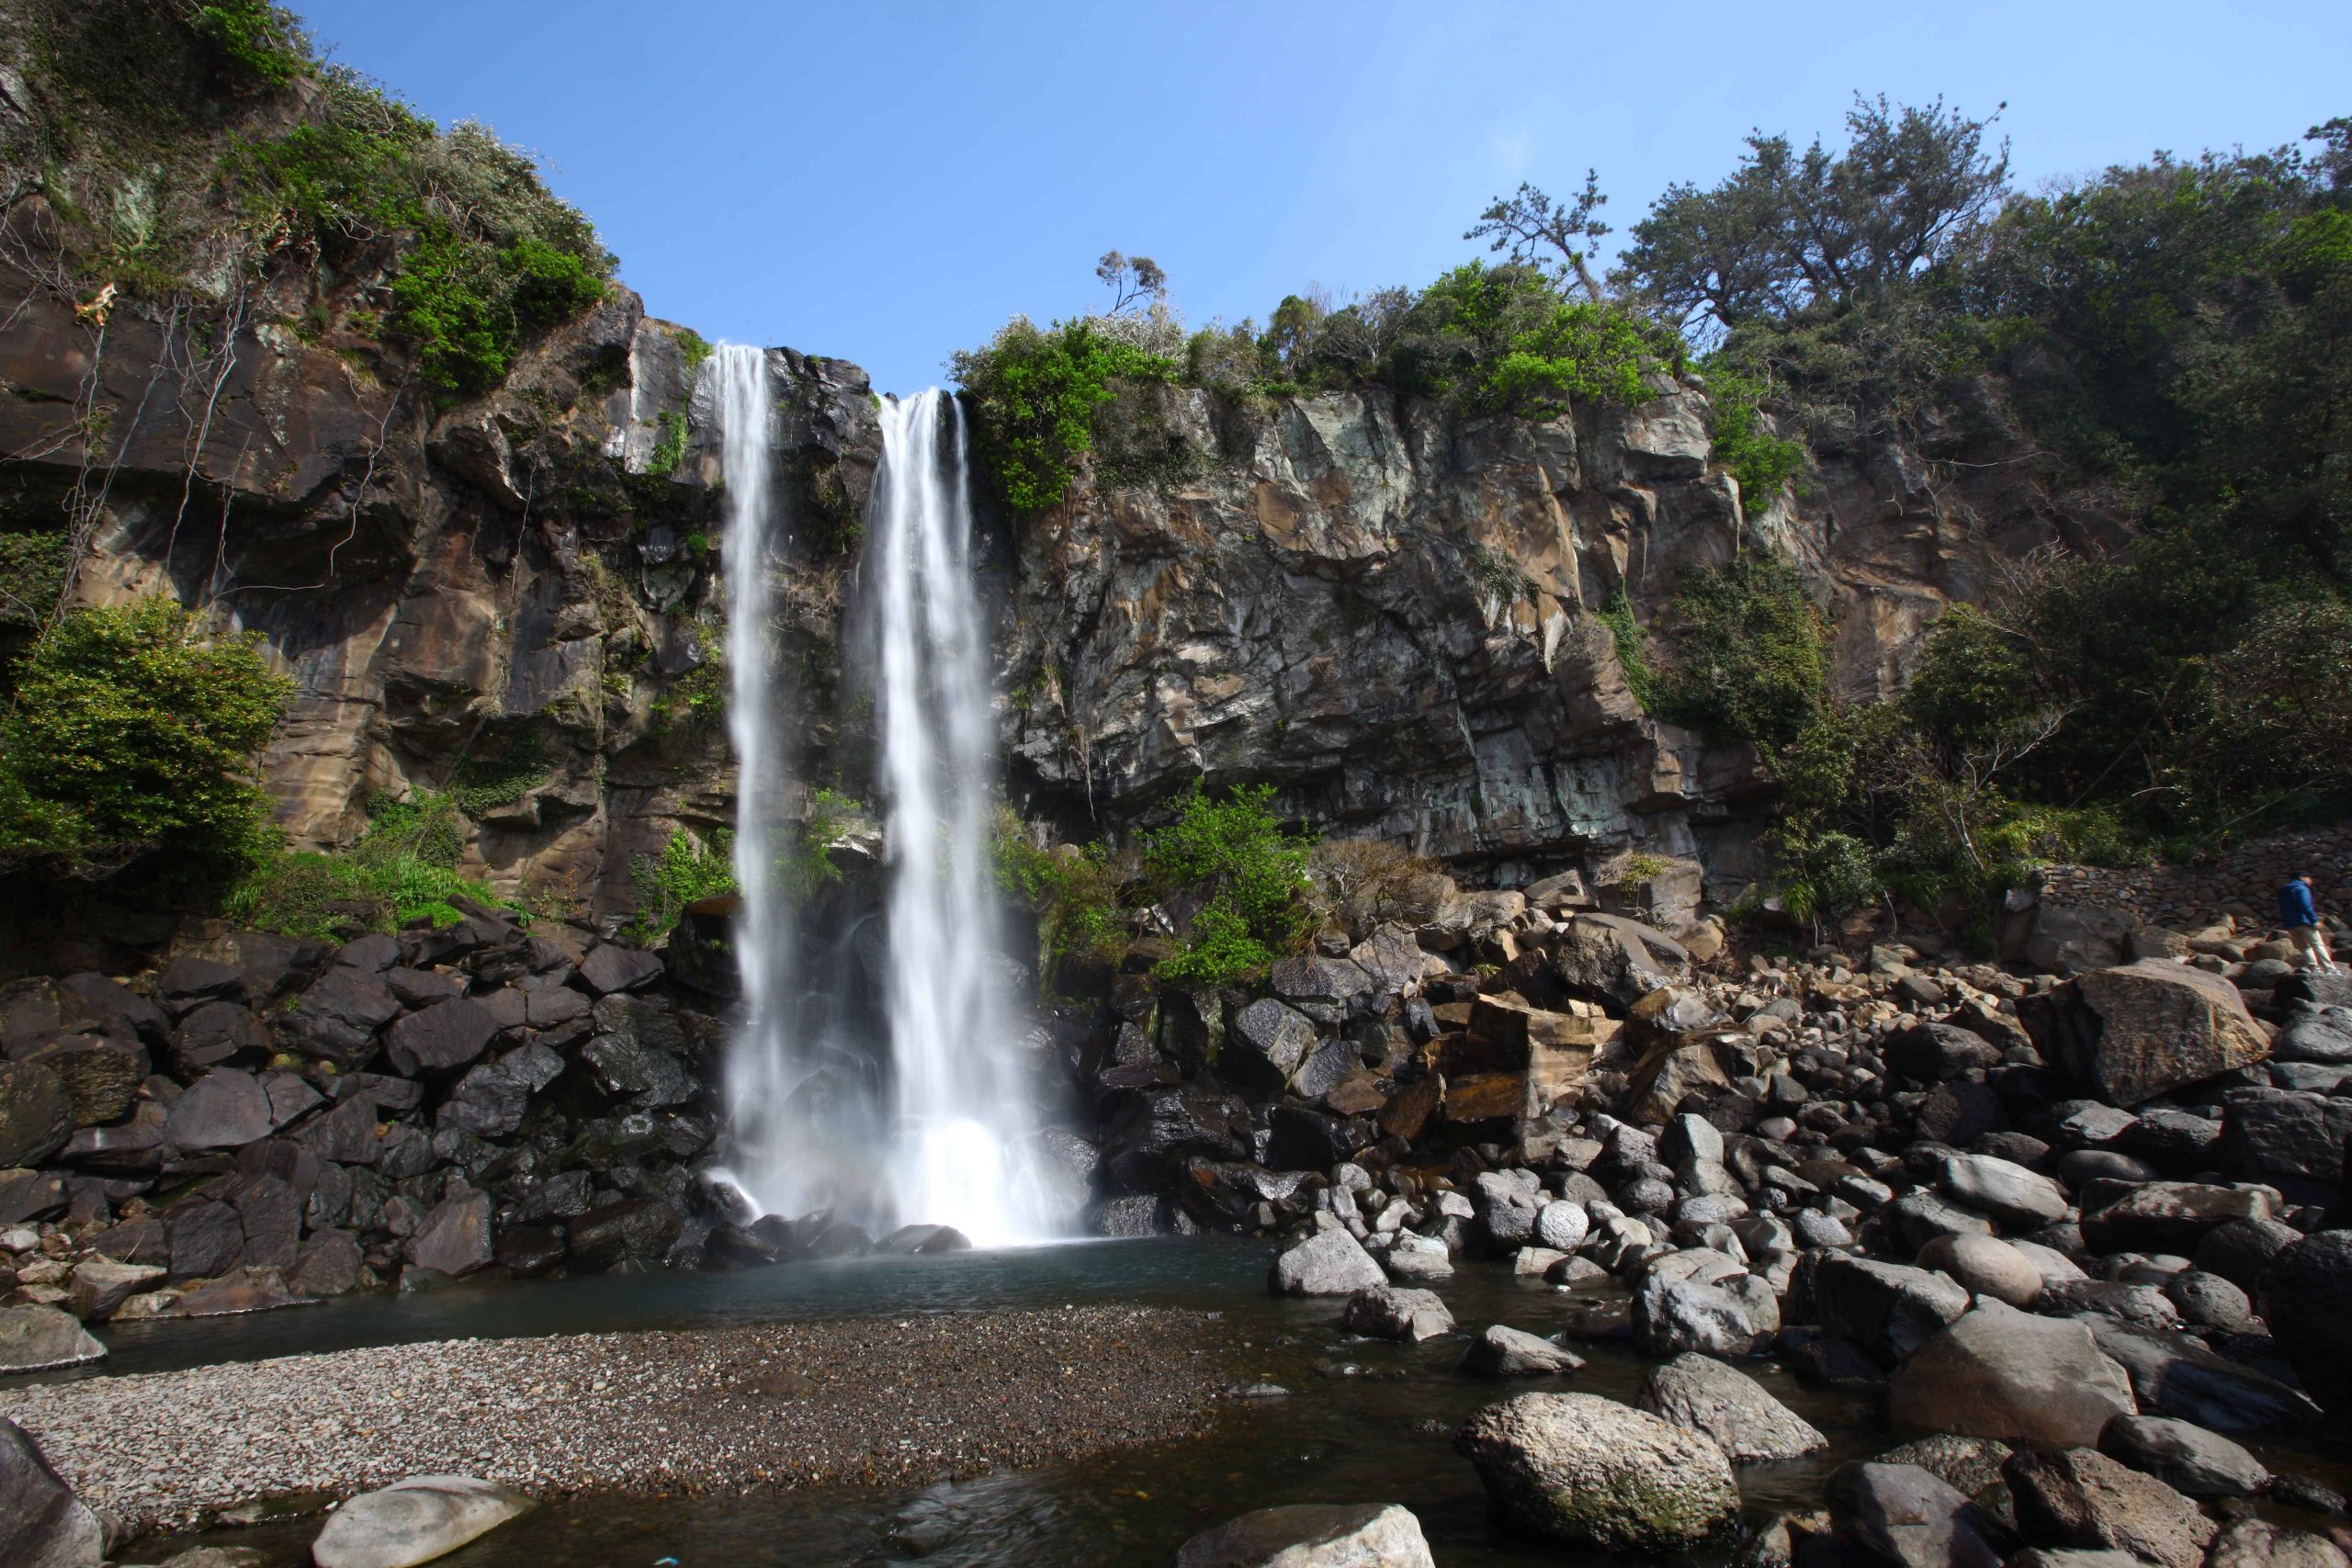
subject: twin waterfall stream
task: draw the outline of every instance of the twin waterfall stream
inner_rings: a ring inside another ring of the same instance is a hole
[[[775,395],[763,350],[726,344],[710,362],[723,444],[731,733],[740,773],[734,863],[742,906],[733,937],[747,1016],[727,1061],[728,1172],[762,1212],[797,1219],[824,1209],[878,1235],[903,1224],[949,1224],[983,1247],[1045,1239],[1068,1227],[1042,1179],[1035,1095],[1025,1073],[1014,984],[1003,957],[989,849],[996,770],[988,633],[974,581],[967,442],[961,406],[938,389],[881,403],[882,453],[856,581],[878,739],[875,784],[885,831],[880,905],[865,907],[807,876],[797,719],[778,683],[773,626],[791,520],[774,482]]]

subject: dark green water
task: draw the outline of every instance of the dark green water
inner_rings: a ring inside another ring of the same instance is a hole
[[[917,1563],[941,1568],[1166,1564],[1187,1536],[1249,1509],[1294,1502],[1396,1501],[1415,1510],[1442,1565],[1572,1562],[1556,1548],[1511,1539],[1497,1527],[1473,1471],[1450,1450],[1451,1429],[1480,1404],[1524,1389],[1561,1388],[1633,1398],[1644,1367],[1617,1339],[1578,1339],[1589,1365],[1572,1378],[1498,1382],[1464,1377],[1454,1367],[1469,1337],[1494,1321],[1541,1333],[1601,1326],[1623,1314],[1614,1288],[1573,1296],[1480,1264],[1435,1287],[1457,1317],[1459,1334],[1412,1347],[1351,1339],[1338,1331],[1339,1302],[1275,1300],[1264,1293],[1265,1245],[1205,1239],[1085,1244],[924,1258],[867,1259],[713,1275],[657,1275],[452,1289],[421,1297],[362,1297],[257,1316],[114,1328],[105,1371],[117,1374],[375,1344],[460,1337],[696,1326],[883,1313],[956,1312],[1115,1301],[1219,1311],[1258,1374],[1294,1392],[1283,1398],[1225,1401],[1207,1438],[1111,1453],[1090,1461],[907,1491],[786,1491],[713,1498],[586,1500],[551,1505],[444,1560],[452,1568],[624,1568]],[[1814,1506],[1828,1470],[1894,1440],[1872,1430],[1864,1403],[1806,1389],[1764,1360],[1747,1368],[1835,1440],[1829,1452],[1792,1464],[1747,1467],[1740,1480],[1752,1507]],[[257,1547],[288,1564],[305,1562],[314,1519],[141,1544],[125,1561],[153,1562],[197,1541]]]

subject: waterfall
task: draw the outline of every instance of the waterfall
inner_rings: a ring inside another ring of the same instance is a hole
[[[818,1210],[877,1230],[913,1222],[954,1225],[980,1246],[1045,1238],[1063,1221],[1042,1153],[1011,977],[1003,961],[991,859],[995,757],[988,635],[974,579],[965,430],[960,407],[936,389],[879,407],[883,443],[860,575],[871,627],[886,856],[880,908],[834,889],[819,904],[786,869],[805,859],[792,722],[778,690],[774,595],[788,535],[774,490],[775,400],[763,351],[727,344],[710,368],[723,445],[730,730],[739,769],[735,870],[741,908],[732,937],[746,1014],[727,1066],[727,1172],[761,1212],[797,1219]]]
[[[764,350],[740,344],[721,344],[710,363],[721,433],[725,516],[724,555],[730,736],[738,766],[737,823],[732,862],[741,903],[732,939],[746,1015],[726,1070],[731,1170],[766,1212],[798,1213],[820,1199],[805,1161],[795,1157],[801,1141],[787,1109],[810,1070],[797,1045],[794,924],[777,873],[778,840],[794,796],[791,760],[783,750],[787,727],[778,705],[769,628],[783,531],[773,513],[773,398]]]
[[[878,617],[878,714],[888,828],[890,967],[887,998],[896,1115],[889,1182],[901,1217],[954,1225],[980,1244],[1042,1237],[1053,1220],[1025,1168],[1023,1138],[1036,1130],[1002,961],[991,853],[995,759],[989,647],[970,558],[972,526],[965,423],[960,404],[934,388],[907,400],[887,400],[880,411],[884,454],[874,501],[868,559]]]

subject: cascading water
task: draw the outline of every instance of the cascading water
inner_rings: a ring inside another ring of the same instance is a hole
[[[804,855],[789,718],[780,700],[771,622],[786,534],[773,496],[775,398],[763,352],[729,344],[714,355],[712,374],[724,446],[731,730],[739,768],[735,869],[742,904],[733,938],[747,1016],[728,1064],[729,1174],[762,1212],[797,1218],[819,1208],[872,1228],[915,1223],[951,1224],[981,1246],[1046,1238],[1067,1221],[1046,1173],[1000,937],[991,862],[994,753],[988,644],[970,561],[972,524],[961,409],[936,389],[880,406],[883,444],[861,576],[869,601],[888,863],[880,911],[836,890],[817,904],[785,869]]]
[[[1054,1224],[1022,1141],[1035,1129],[1001,953],[991,862],[991,807],[995,761],[988,645],[970,559],[972,525],[963,410],[937,389],[881,407],[884,458],[876,481],[869,560],[877,603],[882,778],[888,813],[890,970],[887,994],[897,1114],[889,1181],[902,1218],[952,1224],[982,1245],[1043,1237]]]

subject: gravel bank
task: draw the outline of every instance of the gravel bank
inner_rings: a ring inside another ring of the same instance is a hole
[[[1110,1447],[1176,1437],[1204,1426],[1215,1392],[1231,1375],[1207,1315],[1173,1310],[1086,1307],[1051,1311],[783,1324],[719,1330],[452,1341],[362,1349],[0,1391],[0,1412],[25,1426],[86,1502],[119,1512],[138,1531],[186,1528],[240,1502],[312,1490],[345,1495],[424,1472],[467,1472],[536,1493],[676,1493],[831,1482],[899,1483],[1064,1459]]]

